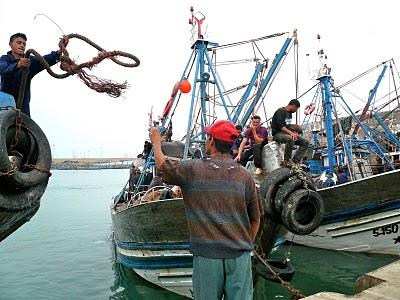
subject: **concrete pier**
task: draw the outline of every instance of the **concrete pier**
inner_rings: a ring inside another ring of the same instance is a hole
[[[400,300],[400,260],[397,261],[363,275],[357,279],[355,287],[358,294],[351,296],[330,292],[321,292],[305,298],[303,299],[312,300],[322,299],[331,300],[353,299],[378,300],[376,299],[384,300]]]

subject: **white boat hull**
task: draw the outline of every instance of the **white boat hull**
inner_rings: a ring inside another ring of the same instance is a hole
[[[130,268],[136,272],[142,278],[156,285],[175,293],[191,298],[193,298],[192,289],[192,267],[190,266],[192,261],[192,254],[187,250],[161,250],[157,251],[151,250],[134,250],[126,249],[116,246],[116,252],[118,261],[126,267]]]
[[[358,252],[376,253],[396,255],[400,255],[400,208],[343,221],[321,225],[317,230],[310,234],[305,236],[294,235],[291,233],[287,235],[287,240],[300,244],[313,247],[335,250]]]

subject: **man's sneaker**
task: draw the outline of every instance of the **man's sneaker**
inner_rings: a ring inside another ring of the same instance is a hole
[[[262,169],[260,168],[256,168],[254,172],[254,175],[261,175],[262,173]]]

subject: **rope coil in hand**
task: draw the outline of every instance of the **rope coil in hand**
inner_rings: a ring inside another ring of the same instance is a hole
[[[105,59],[110,58],[115,63],[124,67],[136,67],[140,65],[140,60],[135,55],[121,51],[106,51],[101,47],[87,38],[81,35],[73,33],[74,34],[69,34],[62,38],[59,43],[60,55],[59,59],[61,63],[60,68],[67,73],[59,74],[55,73],[47,62],[38,52],[33,49],[26,50],[25,57],[29,58],[32,53],[35,56],[50,75],[55,78],[60,79],[66,78],[76,73],[82,81],[90,88],[100,93],[106,93],[112,97],[117,97],[121,96],[123,90],[127,88],[128,86],[127,82],[119,83],[109,80],[101,79],[93,75],[89,75],[84,69],[91,69]],[[98,55],[87,62],[78,64],[70,58],[65,46],[65,39],[70,39],[72,38],[77,38],[87,43],[96,49],[100,51]],[[22,71],[22,75],[21,82],[17,104],[17,108],[20,109],[22,105],[29,68],[24,68]],[[116,58],[118,56],[126,57],[133,60],[135,63],[126,63],[121,61]]]

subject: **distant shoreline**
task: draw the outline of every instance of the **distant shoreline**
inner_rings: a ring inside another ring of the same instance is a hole
[[[137,158],[64,158],[60,159],[53,159],[51,169],[56,170],[88,170],[111,169],[129,169],[134,162],[138,160]]]

